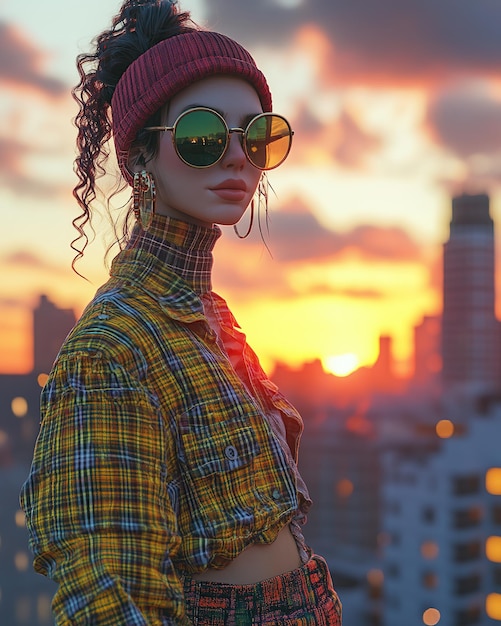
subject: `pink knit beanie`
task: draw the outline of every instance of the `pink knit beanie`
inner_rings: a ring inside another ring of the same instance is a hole
[[[213,75],[228,74],[237,76],[250,82],[256,90],[265,113],[272,110],[271,94],[266,79],[249,53],[237,42],[219,33],[199,30],[185,33],[163,40],[145,52],[128,67],[119,81],[112,98],[112,119],[114,142],[120,169],[127,182],[132,186],[133,179],[127,167],[130,147],[138,132],[150,117],[154,113],[176,94],[196,81]]]

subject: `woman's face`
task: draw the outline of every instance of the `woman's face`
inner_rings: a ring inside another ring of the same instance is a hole
[[[213,166],[197,169],[185,164],[178,156],[173,145],[172,131],[160,132],[158,155],[146,163],[146,168],[154,177],[156,184],[156,213],[201,225],[223,224],[232,225],[239,221],[253,197],[262,172],[250,164],[243,150],[239,134],[233,132],[227,150],[222,159]],[[215,76],[197,82],[183,90],[170,100],[167,117],[162,123],[171,127],[182,112],[192,107],[203,106],[220,111],[229,127],[244,127],[249,119],[263,111],[257,93],[250,84],[239,78],[227,76]]]

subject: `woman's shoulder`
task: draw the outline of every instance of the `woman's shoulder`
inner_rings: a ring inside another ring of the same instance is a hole
[[[63,345],[61,354],[76,354],[84,352],[111,354],[116,358],[120,354],[146,349],[147,345],[158,332],[160,326],[167,331],[171,325],[168,320],[162,314],[161,307],[154,300],[138,290],[132,289],[127,286],[116,285],[111,281],[98,290],[95,296],[87,306]]]

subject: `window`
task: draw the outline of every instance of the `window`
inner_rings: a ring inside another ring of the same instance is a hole
[[[474,560],[479,558],[481,553],[481,545],[479,541],[471,541],[471,542],[456,544],[454,547],[454,560],[457,562],[464,562]]]
[[[400,566],[396,563],[391,562],[393,563],[388,563],[387,567],[385,568],[386,574],[387,577],[392,578],[399,578],[400,576]]]
[[[501,588],[501,567],[493,567],[493,583],[496,589],[497,588]]]
[[[425,588],[430,589],[436,589],[438,586],[438,575],[434,572],[428,571],[423,573],[422,578],[422,583]]]
[[[462,476],[457,476],[452,479],[452,487],[454,495],[467,495],[476,494],[480,492],[480,486],[481,482],[478,475],[464,475]]]
[[[453,516],[453,524],[456,529],[469,528],[474,527],[479,525],[482,520],[483,516],[483,512],[481,507],[475,506],[467,509],[463,509],[454,511]]]
[[[391,500],[392,501],[388,501],[386,505],[386,509],[389,514],[398,515],[399,515],[401,511],[401,507],[399,502]]]
[[[491,510],[491,512],[492,522],[496,525],[501,525],[501,505],[494,505]]]
[[[456,612],[454,624],[456,626],[468,626],[473,625],[480,624],[481,616],[481,607],[475,606]]]
[[[421,544],[420,551],[423,558],[428,560],[432,560],[438,557],[439,551],[439,547],[437,543],[433,541],[426,541]]]
[[[392,595],[387,595],[385,599],[386,600],[386,604],[396,610],[400,609],[401,605],[401,600],[400,596],[395,595],[391,594]]]
[[[434,508],[429,506],[428,506],[423,509],[422,514],[422,518],[424,522],[428,523],[432,523],[435,521],[436,517],[436,512]]]
[[[51,615],[52,617],[51,604],[52,600],[50,595],[44,594],[39,594],[37,600],[37,614],[39,622],[48,624],[51,623]]]
[[[455,593],[460,596],[478,591],[481,585],[481,577],[477,572],[468,576],[460,577],[455,579]]]

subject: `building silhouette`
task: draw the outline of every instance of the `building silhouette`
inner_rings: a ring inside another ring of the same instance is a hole
[[[450,416],[439,421],[436,428],[441,443],[435,451],[424,455],[418,448],[396,449],[385,455],[385,481],[381,500],[384,508],[383,530],[388,539],[383,563],[385,596],[384,626],[400,626],[404,624],[420,624],[446,626],[493,626],[501,624],[501,458],[499,452],[499,442],[501,435],[501,404],[493,404],[483,413],[473,407],[468,411],[467,428],[462,428],[452,420],[458,411],[450,407]]]
[[[498,352],[498,326],[494,310],[494,227],[489,210],[489,197],[483,195],[454,197],[449,239],[444,246],[443,318],[427,315],[415,330],[414,380],[409,384],[394,373],[390,338],[381,337],[379,358],[372,368],[362,368],[342,380],[324,372],[320,360],[305,365],[297,372],[283,364],[276,367],[272,377],[303,414],[305,425],[299,465],[314,502],[304,534],[312,548],[326,557],[343,602],[345,626],[501,626],[501,403],[496,395],[501,379]],[[32,571],[23,518],[18,502],[19,486],[26,476],[38,427],[40,390],[60,346],[75,320],[73,311],[61,310],[42,295],[34,313],[34,371],[27,376],[0,375],[0,626],[51,626],[50,601],[55,585]]]
[[[53,582],[35,573],[32,567],[32,556],[28,548],[28,540],[23,513],[20,509],[19,494],[21,484],[27,477],[40,420],[39,401],[41,388],[45,382],[54,359],[65,337],[75,322],[74,311],[57,308],[46,296],[42,295],[37,306],[33,311],[34,349],[34,370],[26,375],[0,374],[0,626],[51,626],[54,622],[51,612],[51,600],[56,588]]]
[[[492,626],[501,624],[501,457],[499,445],[501,438],[501,403],[496,394],[499,384],[498,324],[494,309],[494,227],[489,212],[489,197],[483,194],[472,196],[463,195],[453,199],[450,237],[444,247],[444,302],[442,322],[442,394],[431,411],[416,416],[413,430],[393,445],[386,446],[382,455],[383,475],[381,498],[382,532],[386,538],[382,566],[384,577],[383,625],[422,624],[436,626]],[[428,376],[426,362],[435,352],[434,332],[426,321],[418,331],[417,339],[422,347],[416,371],[423,380]]]
[[[495,316],[495,270],[494,227],[489,210],[489,198],[486,194],[464,195],[453,198],[449,240],[444,245],[443,263],[444,275],[442,336],[442,378],[445,390],[462,390],[476,393],[492,391],[499,387],[499,326]]]
[[[441,344],[441,317],[428,315],[423,317],[422,321],[414,329],[414,362],[413,385],[419,387],[427,389],[438,389],[440,385],[442,367]]]
[[[66,336],[74,325],[76,321],[75,312],[71,309],[61,309],[51,302],[46,295],[41,295],[37,306],[33,311],[34,360],[34,371],[38,373],[48,373]]]
[[[442,626],[493,626],[501,623],[501,433],[501,405],[496,398],[499,377],[498,324],[494,309],[494,229],[487,195],[454,197],[450,237],[444,247],[444,317],[427,316],[415,330],[415,378],[402,396],[372,394],[366,407],[350,418],[341,410],[329,412],[323,422],[313,415],[303,438],[302,459],[315,504],[305,531],[312,545],[325,553],[344,602],[346,623],[367,626],[437,625]],[[380,362],[384,366],[389,348],[382,341]]]

